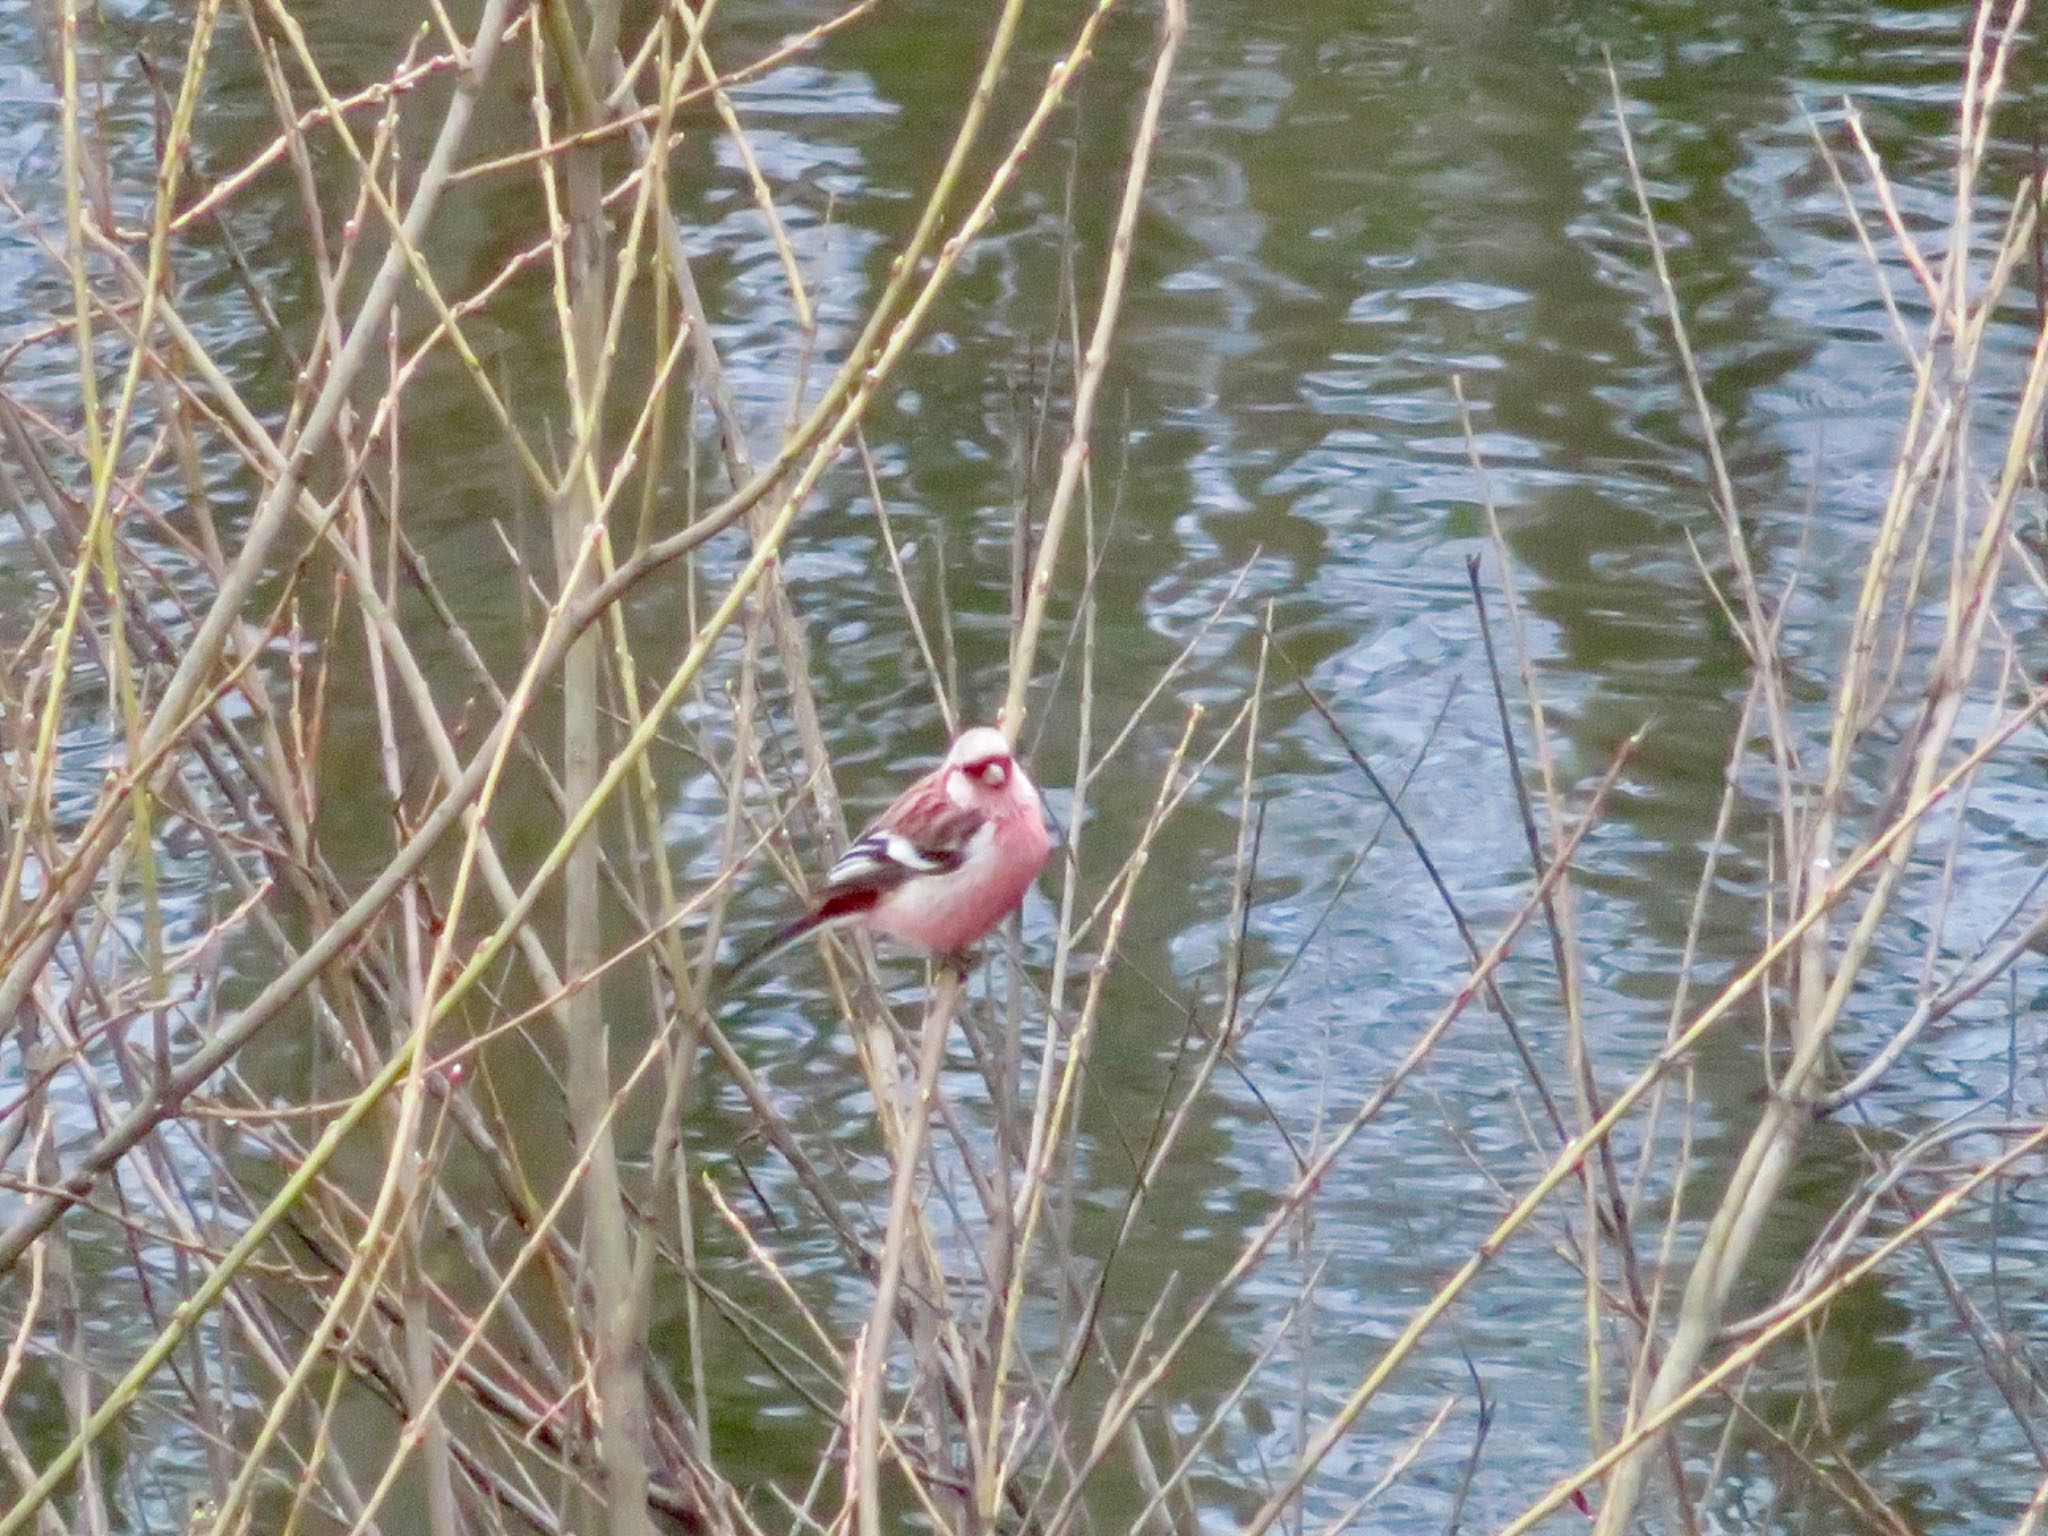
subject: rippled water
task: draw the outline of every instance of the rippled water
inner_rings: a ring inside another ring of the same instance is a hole
[[[1956,5],[1196,0],[1142,231],[1106,413],[1130,425],[1103,601],[1101,718],[1120,721],[1187,637],[1244,584],[1174,695],[1227,705],[1252,684],[1261,610],[1358,748],[1387,769],[1423,751],[1410,812],[1476,929],[1493,932],[1527,892],[1527,861],[1466,575],[1475,555],[1500,587],[1451,383],[1460,379],[1501,518],[1567,783],[1590,777],[1645,719],[1661,721],[1582,858],[1588,1027],[1602,1082],[1616,1087],[1655,1050],[1745,680],[1741,653],[1695,571],[1686,534],[1717,550],[1701,441],[1656,300],[1601,63],[1610,48],[1765,587],[1800,579],[1787,627],[1794,699],[1817,719],[1912,380],[1809,126],[1839,145],[1843,95],[1856,99],[1916,229],[1947,219],[1966,12]],[[1172,1383],[1183,1428],[1208,1411],[1269,1336],[1303,1266],[1323,1262],[1311,1337],[1285,1342],[1200,1484],[1220,1532],[1294,1456],[1301,1398],[1321,1417],[1502,1211],[1467,1145],[1532,1172],[1519,1070],[1493,1021],[1473,1013],[1330,1177],[1304,1255],[1258,1279]],[[1116,24],[1069,120],[966,270],[871,432],[882,483],[922,591],[945,579],[970,708],[990,710],[1001,673],[1023,406],[1054,320],[1067,155],[1085,186],[1112,185],[1149,58],[1148,22]],[[980,7],[906,2],[737,95],[820,311],[820,354],[843,346],[937,166],[984,38]],[[1827,1336],[1839,1432],[1916,1528],[1989,1529],[2024,1506],[2039,1472],[1927,1271],[1907,1266],[1837,1308]],[[1464,956],[1414,860],[1388,839],[1367,860],[1241,1048],[1241,1066],[1299,1139],[1368,1094],[1459,982]],[[1581,1285],[1544,1238],[1515,1245],[1317,1481],[1310,1524],[1341,1511],[1475,1365],[1498,1409],[1466,1518],[1500,1521],[1583,1458]],[[1190,1004],[1215,1000],[1236,833],[1234,789],[1218,780],[1157,850],[1126,947],[1134,968],[1106,1011],[1088,1124],[1112,1203],[1127,1176],[1110,1127],[1150,1122]],[[787,559],[850,802],[865,811],[938,740],[854,466],[845,468]],[[1254,996],[1302,942],[1379,813],[1338,741],[1293,689],[1276,684],[1265,711]],[[1293,1172],[1267,1108],[1222,1077],[1120,1262],[1109,1327],[1125,1339],[1165,1272],[1194,1292],[1220,1272]],[[520,493],[472,390],[451,369],[406,423],[409,524],[503,677],[522,638],[494,522]],[[697,139],[684,152],[679,204],[744,415],[768,445],[802,367],[780,266],[735,164]],[[784,985],[736,1031],[765,1081],[811,1132],[860,1139],[865,1088],[827,1007]],[[1908,1132],[2006,1082],[2004,1003],[1989,998],[1916,1054],[1870,1109],[1878,1128]],[[1988,850],[1949,917],[1959,950],[1997,918],[2043,858],[2036,765],[1986,780],[1970,806]],[[0,10],[0,150],[16,183],[52,175],[40,22]],[[816,1432],[765,1410],[782,1399],[736,1358],[715,1389],[722,1462],[739,1481],[800,1467]],[[1700,1058],[1706,1191],[1756,1116],[1754,1039],[1731,1033]],[[1399,1533],[1440,1528],[1471,1444],[1470,1404],[1358,1528]],[[531,187],[506,185],[495,210],[439,229],[432,259],[461,293],[535,236]],[[342,78],[384,74],[411,21],[369,5],[295,5]],[[288,317],[313,307],[286,191],[245,198],[236,227]],[[1835,1506],[1780,1508],[1773,1465],[1738,1456],[1713,1516],[1724,1530],[1846,1529]],[[1787,1213],[1783,1264],[1861,1172],[1845,1130],[1809,1137]],[[481,336],[516,394],[545,395],[553,320],[533,287]],[[254,69],[230,59],[201,131],[215,165],[236,163],[268,136],[269,109]],[[255,386],[277,365],[226,273],[195,272],[190,303]],[[2015,1327],[2040,1316],[2043,1223],[2017,1192],[2000,1250]],[[1162,709],[1095,804],[1103,821],[1141,815],[1179,722]],[[1507,988],[1562,1081],[1562,1025],[1541,944],[1527,945]],[[731,58],[761,51],[829,9],[727,0],[718,22]],[[669,786],[679,854],[707,848],[716,788],[680,776]],[[2026,166],[2026,73],[1985,186],[2004,197]],[[377,786],[336,766],[328,815],[382,825]],[[1759,877],[1767,833],[1759,801],[1739,815],[1731,887]],[[2022,296],[1993,340],[1994,377],[2013,377],[2034,321]],[[1724,924],[1708,930],[1708,975],[1753,954],[1756,935]],[[1052,710],[1038,764],[1056,785],[1074,733],[1070,710]],[[633,599],[636,624],[673,625],[679,594],[658,584]],[[1079,203],[1080,259],[1098,260],[1108,198]],[[1073,7],[1051,7],[1031,26],[1034,61],[1066,35]],[[1909,271],[1890,257],[1884,275],[1916,331],[1926,318]],[[1965,1286],[1983,1280],[1983,1246],[1955,1239],[1943,1253]],[[475,149],[518,139],[520,105],[501,100]],[[1903,1004],[1918,977],[1918,948],[1880,960]],[[60,305],[45,277],[14,285],[16,312]],[[368,699],[341,697],[335,739],[368,725]],[[177,25],[147,10],[127,25],[162,47]],[[0,270],[31,270],[25,249],[0,232]],[[79,741],[69,765],[91,787],[98,749]],[[714,1108],[697,1134],[708,1149],[731,1127]],[[2,558],[0,595],[27,578]]]

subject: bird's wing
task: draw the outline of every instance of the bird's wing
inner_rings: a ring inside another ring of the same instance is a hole
[[[966,860],[972,840],[988,820],[981,812],[954,805],[936,779],[914,786],[856,839],[826,875],[818,895],[821,903],[862,893],[881,894],[917,877],[951,873]]]

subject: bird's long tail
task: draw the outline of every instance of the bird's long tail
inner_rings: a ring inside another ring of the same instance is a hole
[[[810,913],[781,927],[764,940],[742,951],[718,973],[722,990],[729,988],[758,967],[798,942],[827,921],[820,911]]]
[[[773,932],[768,938],[741,952],[719,972],[720,994],[760,966],[815,932],[851,922],[873,906],[876,896],[871,890],[832,899]]]

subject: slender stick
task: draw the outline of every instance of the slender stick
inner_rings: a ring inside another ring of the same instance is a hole
[[[1082,362],[1067,441],[1039,540],[1038,553],[1013,641],[1008,690],[998,723],[1013,742],[1020,739],[1035,657],[1070,510],[1083,473],[1091,457],[1095,411],[1121,309],[1152,151],[1158,134],[1167,88],[1188,23],[1186,0],[1164,0],[1158,52],[1137,127],[1100,294],[1100,305]]]

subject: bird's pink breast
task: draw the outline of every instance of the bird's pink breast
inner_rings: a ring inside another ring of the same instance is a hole
[[[992,822],[990,843],[950,875],[909,882],[879,902],[866,924],[877,934],[932,954],[950,954],[967,950],[985,938],[1021,902],[1047,861],[1051,843],[1036,803]]]

